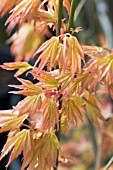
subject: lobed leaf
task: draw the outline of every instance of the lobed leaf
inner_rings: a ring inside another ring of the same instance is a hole
[[[46,131],[48,129],[52,129],[50,128],[54,129],[55,124],[59,122],[59,113],[56,102],[51,99],[45,99],[42,103],[42,109],[43,107],[42,112],[42,116],[41,123],[40,127],[41,131]],[[36,128],[40,128],[38,127],[39,125],[39,123],[37,123],[36,126]]]
[[[79,109],[75,103],[75,101],[73,99],[69,98],[68,100],[67,98],[66,104],[64,106],[64,111],[67,117],[68,124],[71,124],[69,123],[73,121],[76,127],[77,125],[77,118],[79,118],[82,122],[83,120],[83,118],[81,113]]]
[[[40,86],[45,89],[48,90],[53,90],[58,88],[59,87],[59,83],[55,76],[51,75],[51,72],[49,72],[41,71],[40,74],[37,74],[37,70],[36,73],[33,71],[31,72],[33,76],[41,82],[41,85]]]
[[[99,126],[99,119],[103,121],[104,121],[104,118],[100,111],[99,106],[98,108],[96,97],[92,95],[87,91],[86,91],[84,95],[85,98],[84,103],[85,101],[86,111],[89,118],[95,125]]]
[[[21,2],[11,11],[12,13],[6,22],[6,24],[7,24],[13,20],[15,20],[19,15],[20,17],[20,23],[24,17],[25,18],[28,13],[32,13],[34,9],[38,7],[39,6],[39,2],[41,1],[38,0],[38,3],[37,0],[21,0],[23,1],[19,1]]]
[[[0,157],[0,161],[7,153],[8,155],[9,150],[10,152],[11,150],[14,146],[14,148],[12,152],[8,163],[7,166],[17,157],[21,154],[22,150],[24,150],[24,146],[26,142],[26,137],[29,133],[29,130],[25,130],[25,129],[21,131],[16,133],[16,134],[12,136],[13,135],[9,135],[9,137],[7,141],[2,150],[1,156]],[[29,149],[28,147],[27,149]]]
[[[29,96],[19,102],[14,109],[14,111],[18,110],[19,111],[19,115],[23,115],[26,114],[31,115],[35,114],[40,106],[40,96],[34,95],[33,96]]]
[[[8,131],[18,129],[20,126],[21,128],[21,126],[25,120],[26,118],[27,120],[28,115],[26,114],[19,117],[18,118],[19,114],[18,111],[16,112],[13,110],[7,110],[9,111],[5,110],[7,111],[0,111],[0,128],[1,126],[0,133],[1,133],[5,131]]]
[[[38,95],[44,93],[43,89],[42,88],[37,85],[39,84],[33,84],[31,81],[19,78],[17,79],[23,84],[21,85],[10,85],[10,87],[18,88],[19,89],[23,89],[19,91],[12,91],[9,93],[19,94],[27,96],[31,96]]]
[[[7,63],[3,63],[3,65],[0,65],[1,68],[8,70],[13,70],[18,69],[18,70],[15,74],[14,76],[17,77],[21,75],[25,72],[32,68],[32,66],[26,62],[9,62]]]

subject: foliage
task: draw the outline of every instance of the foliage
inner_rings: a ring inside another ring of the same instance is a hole
[[[20,0],[18,1],[14,0],[9,3],[9,0],[4,0],[4,3],[0,0],[0,4],[1,16],[2,16],[11,10],[11,13],[5,24],[8,25],[7,31],[10,35],[16,25],[18,25],[18,29],[7,42],[11,43],[11,51],[15,56],[15,62],[3,63],[2,68],[8,70],[18,70],[14,75],[21,84],[22,85],[10,85],[10,86],[20,90],[11,91],[11,93],[23,95],[25,98],[18,102],[19,103],[10,110],[0,111],[0,132],[9,131],[7,141],[3,148],[0,159],[2,159],[7,153],[11,151],[9,161],[6,167],[8,167],[10,163],[22,153],[23,153],[23,163],[21,169],[22,170],[26,168],[29,170],[39,170],[52,169],[52,167],[57,168],[57,161],[70,160],[72,159],[66,156],[62,151],[57,133],[66,133],[71,125],[77,126],[81,121],[83,125],[86,121],[86,118],[99,128],[101,121],[105,122],[105,118],[101,111],[99,95],[103,93],[108,94],[113,98],[113,55],[112,50],[105,48],[95,46],[83,45],[80,43],[74,33],[81,31],[81,28],[71,28],[73,20],[74,7],[76,0],[71,1],[65,0],[60,4],[61,1],[55,0]],[[30,81],[19,77],[25,72],[32,75],[32,77],[36,80],[36,84]],[[66,8],[69,19],[68,26],[66,23],[64,18],[59,19],[59,13],[62,17],[62,8]],[[29,62],[34,57],[36,62],[32,66]],[[29,125],[25,124],[25,120],[28,120]],[[88,61],[86,60],[86,56],[88,57]]]

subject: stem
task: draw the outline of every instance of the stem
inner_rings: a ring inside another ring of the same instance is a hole
[[[94,164],[94,169],[96,170],[97,169],[98,161],[97,163],[98,159],[98,155],[99,157],[98,152],[98,146],[95,133],[95,129],[92,123],[87,116],[88,127],[89,126],[90,137],[92,142],[94,154],[94,159],[95,157]]]
[[[76,7],[77,0],[72,0],[71,5],[71,10],[69,18],[68,25],[67,32],[70,33],[70,28],[74,27],[73,26],[74,15]]]
[[[58,37],[60,35],[60,31],[62,22],[62,18],[63,8],[63,0],[59,0],[58,5],[58,26],[57,30],[58,28],[57,33]]]
[[[59,37],[60,33],[60,32],[62,21],[63,5],[63,0],[59,0],[58,3],[58,23],[57,34]],[[55,134],[60,142],[60,122],[61,116],[59,116],[59,126],[57,123],[55,126]],[[57,153],[56,166],[52,168],[55,170],[58,170],[58,166],[59,162],[58,158],[59,156],[59,152],[57,149]],[[58,99],[59,103],[59,109],[58,107],[59,111],[62,107],[62,101],[60,100],[62,96],[61,95]],[[60,88],[59,86],[58,91]]]

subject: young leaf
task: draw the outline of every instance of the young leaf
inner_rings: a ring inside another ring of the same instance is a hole
[[[84,103],[85,101],[86,111],[87,113],[89,118],[95,125],[99,126],[99,120],[97,119],[103,120],[104,122],[104,118],[100,111],[99,106],[98,108],[96,97],[92,95],[87,91],[86,91],[84,95],[85,98]]]
[[[42,41],[40,36],[35,32],[34,27],[32,24],[28,23],[24,23],[20,28],[19,31],[14,34],[7,42],[8,43],[9,43],[13,42],[11,46],[11,50],[12,54],[16,56],[16,62],[17,60],[19,61],[23,59],[24,57],[24,60],[29,61],[31,57],[32,57],[36,50],[41,44]]]
[[[29,131],[30,130],[25,130],[25,129],[17,133],[13,136],[12,135],[10,136],[9,137],[7,141],[2,150],[1,156],[0,157],[0,161],[7,153],[8,155],[8,153],[14,146],[14,150],[13,150],[11,155],[7,166],[17,157],[21,154],[22,150],[24,150],[24,146],[26,143],[26,136],[28,135]],[[30,149],[28,148],[27,148],[28,150]],[[30,145],[29,147],[31,147]]]
[[[14,111],[18,110],[19,111],[19,115],[21,115],[26,114],[31,115],[35,114],[39,107],[40,100],[40,96],[38,95],[32,95],[34,96],[29,96],[19,102],[14,109]]]
[[[0,0],[0,9],[1,17],[3,17],[6,13],[12,9],[14,5],[19,3],[21,0],[10,0],[12,1],[8,0],[3,0],[5,1]]]
[[[15,20],[19,15],[20,17],[20,22],[25,18],[28,13],[32,13],[36,7],[37,9],[39,5],[39,0],[38,1],[37,3],[37,0],[23,0],[11,11],[13,13],[11,15],[6,22],[6,24],[7,24],[13,20]]]
[[[41,85],[40,86],[45,89],[48,90],[53,90],[58,88],[59,87],[59,83],[55,76],[51,75],[51,72],[49,72],[41,71],[40,74],[37,74],[37,71],[33,71],[31,72],[33,76],[41,82]]]
[[[45,93],[44,92],[42,88],[37,85],[39,84],[33,84],[31,81],[18,78],[18,80],[23,84],[21,85],[10,85],[10,87],[12,87],[17,88],[22,90],[18,91],[12,91],[9,93],[18,94],[19,94],[27,96],[32,96],[37,95]]]
[[[42,103],[42,109],[43,107],[42,112],[42,117],[41,122],[40,126],[39,123],[36,124],[35,128],[39,128],[39,125],[41,130],[42,131],[46,131],[46,130],[51,128],[54,129],[55,124],[59,122],[59,113],[56,102],[55,102],[51,99],[45,99]]]
[[[37,50],[35,54],[37,54],[41,52],[42,52],[38,59],[37,60],[35,64],[35,66],[37,65],[40,60],[40,64],[39,64],[37,72],[40,72],[44,67],[45,66],[46,66],[49,61],[51,63],[50,67],[51,70],[53,66],[53,63],[51,62],[55,62],[56,61],[56,57],[58,52],[59,38],[57,37],[52,37],[51,39],[42,44],[42,46]],[[55,46],[55,48],[52,47]],[[55,65],[54,66],[55,68]]]
[[[72,121],[73,121],[76,127],[77,125],[77,118],[79,118],[82,122],[83,120],[83,118],[81,113],[79,109],[75,103],[73,99],[69,98],[68,100],[67,98],[66,104],[64,106],[64,111],[67,117],[67,120],[70,125],[71,120]]]
[[[5,111],[0,111],[0,124],[1,130],[0,128],[0,133],[6,131],[18,129],[20,126],[21,128],[21,126],[26,118],[29,116],[26,114],[19,117],[17,116],[19,115],[18,111],[11,110],[7,110]]]
[[[32,148],[32,144],[31,139],[30,130],[23,130],[24,132],[23,136],[22,134],[21,136],[17,142],[16,142],[14,147],[12,151],[8,162],[6,166],[7,168],[11,162],[20,155],[23,150],[24,158],[28,159],[27,158],[28,154],[29,156],[29,152],[31,152]]]
[[[18,70],[15,74],[14,76],[17,77],[21,75],[25,72],[32,68],[32,66],[26,62],[9,62],[7,63],[3,63],[3,65],[0,65],[1,68],[8,70],[13,70],[18,69]]]
[[[48,133],[47,133],[42,137],[37,140],[36,139],[36,144],[35,149],[37,150],[38,154],[38,160],[37,167],[35,164],[35,169],[36,167],[39,168],[41,170],[45,170],[46,168],[51,169],[54,165],[55,167],[57,155],[58,148],[61,152],[61,148],[58,140],[54,133],[50,133],[52,132]],[[32,165],[32,162],[31,163]]]

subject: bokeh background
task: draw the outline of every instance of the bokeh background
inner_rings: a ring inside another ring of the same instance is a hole
[[[69,159],[69,163],[65,163],[67,160],[63,163],[60,164],[59,170],[98,170],[106,166],[106,165],[113,155],[113,120],[112,116],[113,108],[113,103],[112,99],[108,96],[104,96],[100,100],[101,105],[100,106],[104,115],[106,115],[106,122],[101,124],[100,128],[93,126],[91,122],[86,118],[84,125],[79,123],[77,128],[75,129],[73,125],[71,127],[69,131],[66,135],[61,135],[61,141],[63,149],[66,155]],[[74,27],[82,27],[83,31],[82,31],[76,35],[82,44],[95,45],[106,47],[112,49],[113,47],[113,0],[78,0],[78,6],[77,6],[74,18]],[[8,86],[8,84],[14,84],[18,82],[13,78],[14,71],[6,71],[0,68],[0,110],[10,109],[17,104],[17,103],[21,98],[21,96],[10,94],[7,93],[11,90]],[[4,25],[9,15],[8,14],[1,18],[0,19],[0,64],[7,62],[14,61],[14,56],[11,55],[10,50],[10,45],[6,45],[6,40],[9,38],[5,31],[7,27]],[[8,170],[20,170],[22,157],[21,156],[13,162],[9,167]],[[7,133],[2,133],[0,136],[0,150],[1,150],[7,138]],[[0,163],[0,170],[5,170],[5,166],[9,157],[7,155]],[[63,12],[64,17],[67,19],[67,14],[65,10]],[[111,166],[107,169],[113,170],[113,166],[111,162]]]

